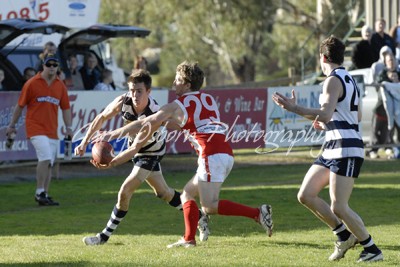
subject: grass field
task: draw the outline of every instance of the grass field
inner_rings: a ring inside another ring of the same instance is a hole
[[[297,163],[278,165],[261,165],[263,157],[249,153],[236,156],[238,164],[222,188],[221,199],[235,200],[255,207],[267,202],[273,206],[275,227],[273,236],[269,239],[259,225],[247,218],[212,216],[210,225],[211,235],[207,242],[198,242],[198,247],[191,249],[167,249],[166,245],[176,241],[183,232],[183,219],[181,213],[155,197],[146,184],[133,197],[129,213],[106,245],[87,248],[81,241],[83,236],[99,232],[105,226],[116,200],[116,195],[124,177],[109,177],[85,178],[85,172],[80,179],[55,180],[52,184],[52,192],[61,203],[60,207],[38,207],[33,200],[34,182],[27,182],[0,184],[0,266],[7,266],[360,266],[355,262],[362,249],[360,245],[347,253],[345,258],[338,262],[331,263],[326,260],[332,252],[335,238],[328,228],[297,202],[296,196],[298,188],[311,160],[298,157],[309,163]],[[400,266],[400,178],[398,161],[366,161],[351,198],[350,205],[362,218],[375,241],[383,251],[385,260],[367,266]],[[180,190],[191,175],[192,171],[169,171],[164,173],[170,186]],[[182,158],[168,157],[164,160],[181,164]],[[321,195],[326,199],[329,193],[326,189]]]

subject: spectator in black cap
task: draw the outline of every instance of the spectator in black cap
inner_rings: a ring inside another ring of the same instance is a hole
[[[72,117],[69,99],[66,87],[57,74],[57,70],[59,65],[59,59],[53,54],[47,54],[43,59],[43,70],[27,81],[23,87],[6,131],[7,137],[18,132],[20,127],[17,123],[25,107],[26,107],[25,124],[26,135],[35,149],[38,160],[36,171],[36,188],[34,200],[41,206],[56,206],[60,204],[55,201],[48,195],[50,183],[52,177],[51,172],[54,164],[59,143],[58,136],[58,113],[60,108],[64,125],[61,132],[67,136],[72,136]]]

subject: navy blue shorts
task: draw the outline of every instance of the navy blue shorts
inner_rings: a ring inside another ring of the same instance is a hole
[[[332,172],[339,175],[349,177],[358,178],[364,159],[363,158],[355,157],[346,158],[334,159],[326,159],[321,156],[315,160],[314,164],[315,164],[326,167],[327,168]]]
[[[133,161],[135,166],[137,166],[146,170],[153,171],[160,171],[161,169],[160,163],[163,157],[164,156],[138,156],[136,157],[135,157],[131,160]]]

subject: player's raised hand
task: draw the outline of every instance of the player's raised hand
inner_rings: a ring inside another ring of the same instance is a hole
[[[277,92],[275,92],[272,96],[273,101],[279,106],[285,109],[286,110],[293,112],[295,111],[297,105],[296,104],[296,98],[295,93],[293,88],[292,90],[292,96],[293,97],[289,98]]]

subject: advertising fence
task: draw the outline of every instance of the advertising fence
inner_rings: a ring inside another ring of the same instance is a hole
[[[286,147],[290,149],[294,146],[317,145],[323,143],[323,136],[321,132],[315,132],[311,126],[312,122],[292,113],[287,112],[275,105],[270,97],[276,90],[287,95],[291,94],[292,87],[272,87],[259,89],[208,89],[204,91],[213,95],[219,107],[221,121],[227,124],[226,139],[234,149],[249,148],[261,153],[270,152],[280,147]],[[25,109],[16,126],[17,130],[17,135],[11,150],[7,149],[5,132],[10,120],[20,92],[0,92],[0,161],[15,160],[35,160],[36,156],[32,144],[26,139],[25,130]],[[108,92],[94,91],[71,91],[69,95],[73,120],[72,127],[75,134],[73,140],[73,148],[79,144],[87,129],[88,124],[116,97],[124,93],[123,91]],[[296,88],[296,95],[299,104],[311,107],[319,107],[319,100],[320,86],[305,86]],[[188,140],[185,141],[184,135],[170,136],[167,140],[167,153],[187,153],[193,151]],[[176,99],[175,92],[164,89],[153,89],[151,94],[161,106]],[[62,116],[60,111],[58,133],[60,139],[57,157],[62,159],[64,152],[64,139],[65,131]],[[122,126],[122,119],[118,116],[103,125],[102,130],[110,130]],[[124,149],[125,139],[112,142],[116,153]],[[85,156],[90,157],[91,153],[91,145],[88,145]]]

